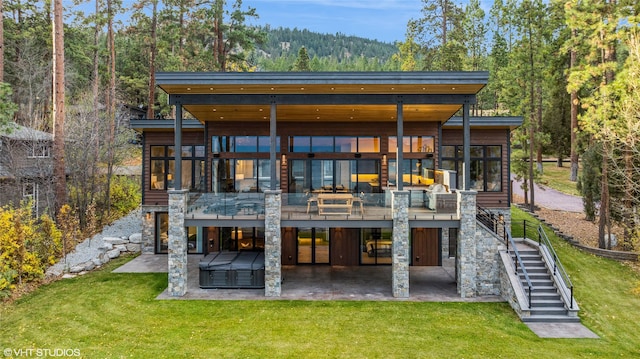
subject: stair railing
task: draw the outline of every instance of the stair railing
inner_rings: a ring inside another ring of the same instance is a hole
[[[573,301],[574,287],[570,279],[558,257],[546,233],[541,225],[539,225],[537,230],[538,232],[538,242],[541,249],[545,246],[552,261],[553,267],[553,275],[559,278],[559,281],[564,285],[559,285],[559,290],[564,292],[565,296],[569,298],[569,308],[573,310]]]
[[[482,207],[478,205],[476,215],[476,219],[484,225],[489,229],[498,235],[506,241],[507,237],[503,219],[501,215],[497,215]]]
[[[511,246],[514,254],[513,258],[513,262],[515,271],[515,275],[519,278],[518,269],[519,264],[524,275],[528,288],[528,294],[523,285],[523,289],[524,294],[528,297],[528,305],[531,309],[532,301],[532,293],[534,289],[531,281],[529,277],[526,269],[521,258],[518,250],[511,234],[511,229],[504,229],[507,237],[507,241]]]

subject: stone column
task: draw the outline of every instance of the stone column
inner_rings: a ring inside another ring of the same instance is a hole
[[[282,190],[266,190],[265,193],[265,297],[279,297],[281,294],[281,284],[282,280],[281,267],[281,245],[282,241],[281,234],[281,220]]]
[[[187,290],[187,275],[188,271],[187,264],[187,255],[188,251],[187,242],[187,235],[185,227],[185,217],[188,195],[188,190],[168,190],[169,202],[168,215],[169,219],[168,248],[168,291],[169,295],[178,297],[186,294]]]
[[[476,256],[476,199],[477,191],[466,191],[458,190],[458,215],[460,219],[460,227],[458,236],[457,257],[456,265],[457,267],[457,290],[462,298],[474,297],[476,293],[477,278],[476,273],[477,269]]]
[[[409,191],[392,191],[392,198],[393,233],[392,244],[392,287],[393,296],[397,298],[409,298],[409,261],[410,257],[409,250],[409,220],[408,222],[409,195]]]
[[[155,223],[154,212],[148,209],[143,206],[141,215],[142,229],[141,235],[142,233],[141,252],[143,254],[153,254],[155,246],[154,243],[154,227]]]

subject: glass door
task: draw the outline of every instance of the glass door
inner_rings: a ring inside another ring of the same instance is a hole
[[[297,260],[298,264],[329,264],[329,253],[330,249],[329,240],[329,228],[298,228],[297,235]]]

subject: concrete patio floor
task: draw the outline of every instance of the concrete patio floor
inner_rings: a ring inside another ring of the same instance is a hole
[[[283,283],[280,297],[265,297],[263,289],[200,289],[199,284],[199,274],[198,263],[203,255],[188,255],[188,293],[182,297],[170,297],[166,290],[158,296],[158,299],[175,299],[186,300],[190,299],[209,300],[353,300],[380,301],[491,302],[501,302],[505,300],[498,296],[488,296],[469,298],[461,298],[457,291],[455,280],[454,259],[445,259],[442,267],[410,267],[409,298],[394,298],[392,294],[392,283],[391,266],[354,266],[350,267],[322,265],[282,266]],[[167,255],[159,255],[143,254],[115,270],[114,273],[167,273]]]

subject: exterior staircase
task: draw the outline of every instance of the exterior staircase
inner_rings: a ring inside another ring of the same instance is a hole
[[[531,305],[528,316],[522,316],[523,322],[547,323],[579,323],[580,320],[575,311],[569,310],[562,298],[553,280],[551,273],[541,255],[538,249],[527,246],[528,248],[519,250],[520,257],[529,277],[533,289],[531,292]],[[520,282],[526,294],[529,295],[529,288],[521,266],[518,270]]]

